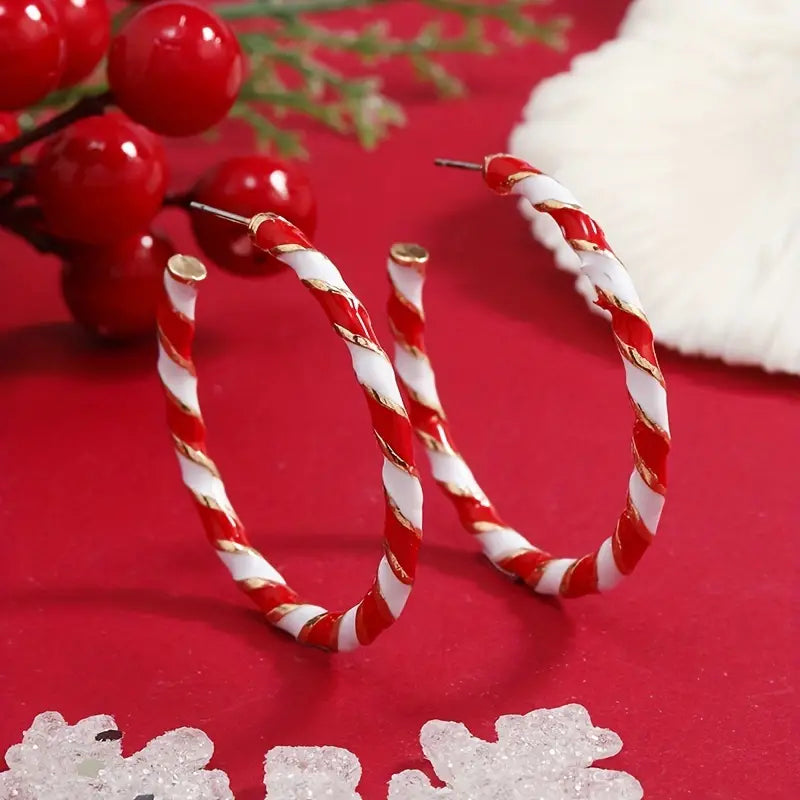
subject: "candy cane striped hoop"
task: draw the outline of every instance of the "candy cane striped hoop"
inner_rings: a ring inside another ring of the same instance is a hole
[[[437,392],[435,378],[424,340],[425,323],[422,295],[428,253],[417,245],[394,245],[387,265],[392,289],[388,309],[395,345],[395,367],[406,394],[411,421],[426,451],[436,481],[455,506],[464,529],[475,536],[489,560],[502,571],[522,581],[539,593],[572,597],[609,590],[632,571],[654,538],[664,502],[667,458],[670,442],[665,383],[654,350],[653,335],[630,277],[606,241],[600,226],[583,210],[568,190],[530,165],[508,155],[487,156],[482,171],[487,186],[499,194],[521,194],[537,211],[549,214],[558,224],[564,237],[582,261],[580,265],[595,287],[598,305],[609,313],[613,335],[623,363],[628,393],[634,411],[633,444],[634,465],[625,506],[612,536],[605,540],[597,550],[580,558],[557,558],[540,549],[503,522],[456,447]]]
[[[400,615],[412,588],[422,533],[421,524],[422,493],[413,454],[413,434],[389,359],[376,340],[368,313],[348,287],[337,269],[324,255],[312,248],[300,231],[279,216],[261,214],[251,220],[250,233],[255,244],[290,267],[316,299],[349,350],[355,375],[365,394],[377,442],[383,454],[382,476],[385,498],[384,553],[370,589],[358,604],[342,614],[333,612],[302,601],[277,570],[251,545],[244,528],[229,500],[219,472],[206,448],[206,430],[198,401],[196,371],[192,356],[195,304],[198,283],[206,276],[205,267],[193,257],[173,256],[164,272],[164,293],[159,311],[159,373],[167,399],[167,417],[184,483],[192,495],[210,543],[241,589],[247,593],[269,622],[301,642],[331,650],[348,650],[370,643]]]

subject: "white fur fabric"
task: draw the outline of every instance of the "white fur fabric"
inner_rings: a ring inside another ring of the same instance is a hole
[[[634,0],[615,40],[573,60],[570,71],[539,83],[524,110],[524,121],[511,133],[510,150],[566,184],[603,227],[611,244],[632,274],[659,341],[682,352],[717,357],[733,364],[758,365],[769,371],[800,374],[800,0]],[[577,273],[577,261],[547,216],[529,210],[535,235],[554,251],[559,266]],[[577,288],[593,300],[591,286],[579,278]]]

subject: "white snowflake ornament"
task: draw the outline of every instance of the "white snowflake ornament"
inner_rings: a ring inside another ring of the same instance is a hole
[[[462,723],[430,721],[421,730],[422,749],[445,788],[434,788],[426,775],[416,769],[399,773],[390,780],[388,800],[642,800],[642,786],[627,773],[593,768],[593,762],[619,753],[622,744],[616,733],[593,726],[584,707],[570,705],[555,709],[501,717],[496,721],[497,742],[478,740]],[[59,713],[49,712],[38,715],[20,743],[11,747],[5,755],[9,770],[0,773],[0,800],[233,800],[227,776],[222,771],[205,769],[213,753],[213,744],[203,732],[189,727],[172,730],[152,740],[142,750],[126,758],[121,749],[122,734],[111,716],[92,716],[70,727]],[[357,789],[362,767],[353,753],[337,747],[275,747],[265,757],[266,800],[362,800]]]
[[[585,708],[579,705],[569,705],[558,709],[535,711],[523,716],[515,715],[500,717],[496,724],[498,742],[487,742],[474,737],[463,724],[431,720],[422,729],[420,739],[423,750],[439,779],[447,786],[435,789],[426,775],[414,769],[394,775],[389,784],[388,800],[641,800],[643,793],[641,785],[627,773],[593,768],[592,762],[618,754],[622,742],[614,732],[593,727]],[[360,762],[349,751],[333,747],[278,747],[267,753],[265,775],[268,800],[360,800],[357,787],[361,774]]]
[[[183,728],[168,732],[151,741],[140,751],[127,758],[122,755],[121,743],[122,735],[112,717],[104,715],[88,717],[71,726],[57,712],[47,712],[37,716],[29,730],[24,733],[22,742],[9,748],[6,754],[7,771],[0,773],[0,800],[140,800],[233,800],[226,775],[220,771],[204,769],[213,752],[213,744],[203,732],[195,729]]]
[[[265,761],[265,784],[267,791],[266,800],[361,800],[356,790],[362,774],[361,766],[355,755],[345,749],[325,746],[321,747],[275,747],[268,752]]]
[[[618,754],[622,745],[620,738],[611,731],[594,727],[585,708],[579,705],[569,705],[556,709],[543,709],[523,715],[502,716],[496,721],[497,742],[486,742],[473,736],[461,723],[430,721],[422,729],[420,739],[425,754],[439,779],[446,784],[445,788],[434,788],[424,774],[415,770],[399,773],[392,778],[389,788],[389,800],[640,800],[643,795],[642,787],[633,777],[623,772],[592,768],[592,762]]]

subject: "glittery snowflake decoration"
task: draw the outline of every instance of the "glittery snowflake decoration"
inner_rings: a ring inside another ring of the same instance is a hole
[[[642,787],[635,778],[623,772],[592,768],[592,762],[618,754],[623,743],[614,732],[594,727],[585,708],[579,705],[568,705],[561,708],[500,717],[496,724],[498,742],[487,742],[473,736],[463,724],[430,720],[422,729],[420,739],[423,750],[445,788],[434,788],[426,774],[415,770],[401,772],[390,780],[388,800],[640,800],[643,796]],[[300,748],[284,747],[271,750],[266,759],[267,800],[361,800],[356,790],[362,772],[358,760],[348,751],[337,748]]]
[[[356,790],[362,774],[361,766],[356,756],[347,750],[335,747],[276,747],[268,752],[265,761],[265,784],[267,791],[266,800],[362,800]]]
[[[496,723],[498,742],[487,742],[473,736],[462,723],[430,721],[422,729],[420,739],[424,753],[445,788],[433,788],[425,774],[415,770],[401,772],[392,778],[389,788],[389,800],[640,800],[644,793],[637,779],[623,772],[592,768],[594,761],[615,755],[621,750],[622,742],[615,732],[594,727],[585,708],[574,704],[551,710],[543,709],[524,715],[501,716]]]
[[[594,761],[618,754],[623,743],[614,732],[594,727],[585,708],[569,704],[561,708],[500,717],[495,724],[499,740],[490,743],[474,737],[462,723],[430,721],[422,729],[420,739],[424,753],[444,787],[436,789],[424,773],[413,769],[394,775],[389,784],[388,800],[641,800],[643,793],[640,783],[627,773],[594,768]],[[122,757],[121,734],[111,716],[92,716],[70,727],[58,713],[49,712],[38,715],[20,743],[11,747],[5,755],[9,770],[0,773],[0,800],[234,800],[225,773],[205,768],[213,752],[213,744],[201,730],[182,728],[165,733],[131,756]],[[267,753],[265,764],[266,800],[362,800],[357,789],[362,767],[354,754],[337,747],[275,747]]]
[[[203,732],[192,728],[179,728],[155,738],[140,751],[126,758],[122,756],[121,735],[112,716],[101,715],[89,717],[70,727],[57,712],[46,712],[37,716],[29,730],[24,733],[22,742],[9,748],[5,757],[9,770],[0,773],[0,800],[136,800],[233,800],[226,775],[221,771],[204,769],[213,752],[213,744]]]

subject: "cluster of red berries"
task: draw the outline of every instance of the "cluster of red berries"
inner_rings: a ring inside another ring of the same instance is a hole
[[[169,241],[151,231],[150,224],[164,203],[168,180],[168,166],[159,136],[187,136],[202,132],[226,117],[243,83],[244,62],[237,38],[226,23],[204,7],[180,0],[165,0],[141,7],[113,37],[106,0],[0,0],[0,143],[13,143],[20,133],[14,112],[39,102],[53,90],[71,87],[93,73],[105,55],[109,89],[96,113],[78,119],[45,140],[20,185],[0,181],[0,203],[10,207],[19,200],[34,210],[41,230],[58,243],[57,251],[64,260],[62,291],[73,316],[92,330],[111,338],[124,338],[151,331],[163,267],[173,250]],[[309,182],[300,168],[263,155],[228,159],[200,177],[188,197],[244,215],[267,210],[283,214],[311,236],[316,223],[315,201]],[[219,266],[241,274],[262,274],[275,270],[275,263],[255,257],[243,229],[205,214],[192,214],[192,227],[199,246]],[[8,162],[18,154],[6,150]],[[117,107],[104,113],[104,105]]]

